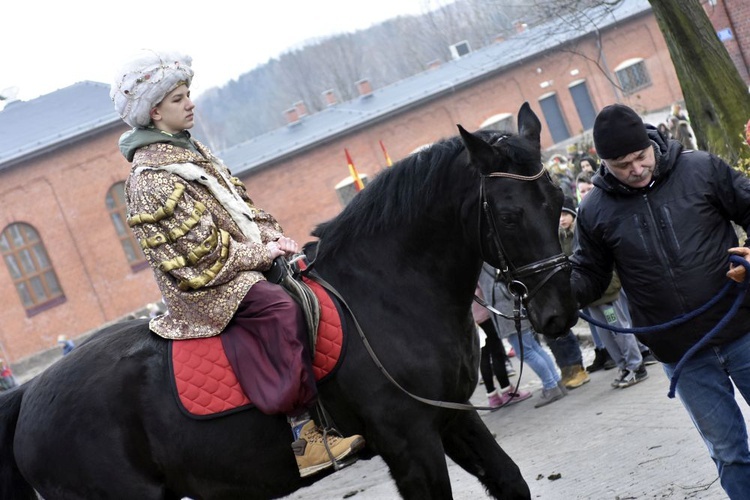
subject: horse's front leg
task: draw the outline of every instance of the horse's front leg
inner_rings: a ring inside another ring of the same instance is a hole
[[[457,416],[445,429],[442,435],[442,441],[447,455],[455,462],[468,472],[477,477],[486,488],[489,494],[496,498],[511,500],[526,500],[531,498],[530,491],[526,482],[522,476],[519,468],[498,444],[486,426],[475,411],[459,411]]]
[[[403,424],[411,419],[404,419],[398,427],[383,426],[384,432],[368,433],[367,438],[368,446],[372,445],[388,466],[401,497],[408,500],[441,499],[449,500],[453,498],[448,470],[440,435],[431,422],[425,422],[421,419],[413,419],[406,428]]]

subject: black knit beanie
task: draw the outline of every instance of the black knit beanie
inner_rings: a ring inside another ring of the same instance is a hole
[[[594,146],[600,158],[607,159],[616,159],[637,151],[645,149],[651,145],[645,126],[641,118],[633,109],[621,104],[615,104],[604,107],[596,117],[593,130]]]
[[[574,219],[577,215],[577,212],[573,198],[569,197],[570,196],[565,196],[563,203],[562,212],[567,212],[573,215]]]

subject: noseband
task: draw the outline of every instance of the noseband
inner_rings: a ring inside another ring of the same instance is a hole
[[[486,221],[489,228],[489,234],[496,251],[496,256],[501,265],[498,269],[499,275],[508,286],[510,291],[513,295],[522,299],[526,305],[546,283],[558,272],[570,268],[570,263],[565,255],[561,253],[517,268],[508,257],[502,243],[494,215],[491,209],[491,205],[488,200],[485,184],[488,178],[503,178],[526,182],[533,182],[543,177],[547,173],[543,165],[540,172],[532,176],[527,176],[503,172],[495,172],[485,175],[481,175],[479,197],[480,201],[479,220],[480,243],[479,247],[483,262],[487,261],[482,248],[481,236],[482,222]],[[541,273],[547,273],[530,292],[523,280]]]

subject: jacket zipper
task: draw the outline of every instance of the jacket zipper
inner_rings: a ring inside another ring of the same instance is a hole
[[[683,311],[686,310],[686,305],[683,298],[676,285],[676,278],[667,253],[665,249],[666,247],[664,239],[666,238],[662,233],[665,229],[663,224],[658,222],[651,206],[647,194],[643,194],[642,197],[645,203],[655,231],[653,231],[656,245],[656,251],[660,258],[662,265],[668,272],[675,296],[677,297],[681,305]]]

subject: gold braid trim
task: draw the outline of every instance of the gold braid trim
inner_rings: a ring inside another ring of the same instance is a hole
[[[239,178],[235,177],[230,177],[230,181],[233,185],[243,187],[244,189],[245,185],[244,184]]]
[[[175,188],[174,190],[163,207],[161,207],[152,214],[147,213],[137,214],[127,219],[127,223],[131,227],[141,224],[148,223],[155,223],[173,214],[176,206],[180,198],[183,194],[185,190],[185,185],[180,183],[175,183]]]
[[[166,272],[185,267],[188,265],[195,265],[201,258],[210,253],[215,249],[218,243],[218,232],[214,227],[210,236],[192,250],[185,256],[180,255],[169,260],[161,262],[158,267],[161,271]]]
[[[151,237],[140,239],[140,244],[143,250],[145,250],[149,248],[153,248],[162,245],[168,241],[167,235],[159,233]]]
[[[228,258],[229,250],[230,234],[223,230],[219,229],[219,233],[221,237],[221,243],[220,258],[208,269],[203,272],[198,276],[189,280],[183,280],[178,283],[178,288],[183,292],[192,289],[197,289],[206,286],[210,281],[214,279],[224,266]]]
[[[179,227],[172,229],[169,233],[168,237],[171,241],[175,241],[186,234],[199,223],[202,215],[206,211],[206,206],[200,202],[196,201],[191,216],[186,219]]]

